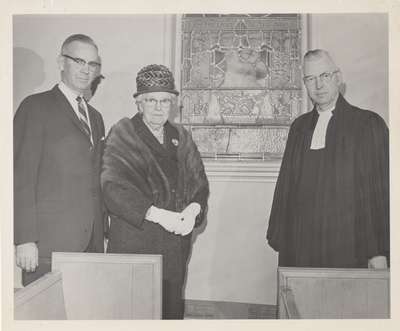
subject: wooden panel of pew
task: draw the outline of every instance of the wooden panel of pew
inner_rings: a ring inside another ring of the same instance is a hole
[[[278,314],[281,319],[289,318],[294,319],[305,318],[309,319],[318,318],[332,319],[361,318],[390,318],[390,270],[356,269],[337,269],[315,268],[286,268],[280,267],[278,271]]]
[[[62,277],[60,272],[52,272],[47,274],[23,288],[17,290],[14,296],[14,319],[19,320],[62,320],[67,318],[64,303],[62,283]]]
[[[162,257],[158,255],[124,254],[76,253],[57,253],[52,254],[52,271],[58,270],[62,273],[66,314],[68,319],[157,319],[161,319],[162,271]]]

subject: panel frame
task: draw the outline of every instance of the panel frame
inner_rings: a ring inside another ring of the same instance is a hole
[[[174,69],[175,80],[178,90],[180,90],[181,77],[182,47],[181,43],[182,25],[182,18],[184,14],[176,15],[170,19],[171,24],[174,24],[174,32],[171,42],[171,48],[174,49],[174,55],[171,59],[170,67]],[[308,49],[310,36],[309,24],[309,14],[300,14],[301,32],[301,39],[300,52],[303,53]],[[253,164],[254,163],[266,163],[280,161],[283,154],[277,155],[279,156],[272,155],[272,159],[264,156],[252,159],[252,156],[243,158],[227,157],[233,162],[237,162],[244,166]],[[203,157],[205,161],[212,163],[221,163],[215,167],[217,168],[211,170],[215,173],[216,171],[220,172],[221,167],[225,162],[226,158],[221,159],[221,155],[213,155],[210,157],[207,152],[207,157]],[[305,113],[309,107],[309,102],[306,90],[305,89],[304,84],[301,84],[301,107],[300,114]],[[277,125],[269,125],[261,124],[262,127],[273,127]],[[226,177],[224,173],[220,173],[221,177]],[[246,178],[252,174],[244,174]],[[175,120],[179,123],[179,116]]]
[[[65,308],[64,297],[62,289],[62,274],[58,271],[54,271],[46,274],[40,278],[35,281],[31,283],[27,286],[17,290],[14,294],[14,320],[28,319],[21,316],[24,314],[22,311],[26,306],[24,305],[30,305],[32,300],[35,300],[35,298],[42,295],[49,290],[52,289],[59,290],[55,287],[60,287],[60,294],[62,298],[62,302],[49,302],[49,306],[54,310],[54,308],[60,308],[60,310],[55,316],[51,313],[55,312],[46,311],[50,313],[49,318],[43,318],[48,316],[42,316],[42,314],[36,318],[29,318],[30,320],[35,319],[66,319],[67,317]]]
[[[134,273],[135,264],[144,264],[153,266],[154,274],[153,272],[154,277],[152,281],[153,287],[153,298],[158,298],[158,300],[154,300],[151,319],[161,319],[162,315],[162,255],[138,254],[122,254],[100,253],[86,253],[64,252],[52,252],[52,271],[61,271],[62,274],[63,265],[71,263],[114,264],[123,264],[132,265],[131,272]],[[132,319],[138,319],[134,317],[134,310],[131,314]],[[67,315],[68,313],[68,307],[66,307]]]
[[[387,304],[389,315],[391,310],[390,305],[390,269],[377,269],[355,268],[311,268],[289,267],[278,267],[277,276],[278,274],[278,291],[277,296],[278,314],[278,318],[282,319],[289,318],[302,318],[298,310],[292,290],[289,284],[291,279],[298,278],[308,278],[325,279],[329,278],[342,279],[372,279],[385,280],[387,281],[388,291],[389,295],[387,299]],[[285,295],[289,293],[289,297]]]
[[[275,183],[278,176],[281,162],[281,157],[274,159],[260,159],[256,160],[248,159],[220,159],[216,157],[212,158],[203,159],[206,169],[207,174],[211,181],[222,182],[230,181],[249,182],[268,182]],[[181,43],[182,23],[183,14],[175,14],[171,15],[167,15],[166,22],[167,29],[166,38],[170,38],[164,44],[165,64],[169,66],[174,74],[176,87],[179,92],[181,89],[181,59],[182,47]],[[310,14],[301,14],[301,27],[302,31],[301,48],[303,53],[308,50],[311,44]],[[302,84],[302,96],[301,113],[307,112],[310,107],[310,102],[304,84]],[[180,110],[172,120],[179,123],[180,116]]]

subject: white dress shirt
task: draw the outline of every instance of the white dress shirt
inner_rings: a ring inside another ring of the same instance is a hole
[[[81,96],[83,100],[84,100],[83,95],[78,94],[67,86],[64,82],[61,81],[58,85],[58,86],[61,91],[65,96],[73,109],[77,117],[80,119],[82,116],[79,112],[78,105],[78,101],[75,99],[79,96]],[[84,105],[84,109],[86,114],[88,124],[90,129],[91,135],[90,139],[93,145],[92,129],[88,112],[88,108],[85,100],[82,103]]]

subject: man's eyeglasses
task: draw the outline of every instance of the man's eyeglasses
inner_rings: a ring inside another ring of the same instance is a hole
[[[172,100],[168,98],[163,99],[159,100],[152,98],[147,98],[143,101],[149,106],[154,107],[158,104],[160,104],[160,107],[167,107],[171,105]]]
[[[319,80],[325,83],[330,81],[335,73],[339,72],[339,70],[334,70],[336,71],[326,72],[323,73],[318,76],[305,76],[303,79],[305,84],[313,84],[316,82],[317,78],[321,79]]]
[[[101,67],[101,64],[97,62],[93,61],[88,62],[83,59],[70,56],[66,54],[62,54],[62,56],[67,58],[73,61],[81,67],[88,65],[89,70],[92,72],[96,71],[97,69]]]

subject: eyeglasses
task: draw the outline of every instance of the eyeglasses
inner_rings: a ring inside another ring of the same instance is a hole
[[[75,57],[70,56],[65,54],[62,54],[62,56],[67,58],[73,61],[81,67],[85,67],[87,64],[89,69],[92,72],[96,71],[101,65],[100,63],[93,61],[88,62],[83,59]]]
[[[160,106],[161,107],[165,107],[163,108],[170,106],[172,101],[171,99],[167,98],[159,100],[158,100],[154,98],[147,98],[143,100],[148,106],[155,107],[158,103]]]
[[[319,80],[325,83],[330,81],[335,73],[339,72],[339,70],[335,70],[335,71],[328,72],[324,72],[322,73],[318,76],[305,76],[303,79],[305,84],[313,84],[316,82],[317,78],[321,79]]]

